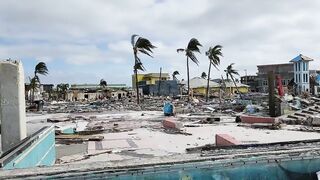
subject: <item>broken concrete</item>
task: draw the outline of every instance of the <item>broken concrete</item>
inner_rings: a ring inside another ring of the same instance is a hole
[[[164,128],[175,129],[179,130],[183,127],[182,123],[177,121],[173,118],[166,118],[162,123],[164,127]]]
[[[277,122],[274,120],[276,119],[272,117],[268,117],[252,116],[243,115],[241,116],[240,116],[242,124],[243,123],[273,123]]]
[[[233,137],[227,134],[216,134],[215,137],[215,142],[216,146],[231,146],[240,144],[240,142],[238,141]]]

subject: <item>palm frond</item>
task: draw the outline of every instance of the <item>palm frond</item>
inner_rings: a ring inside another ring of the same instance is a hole
[[[153,45],[149,40],[145,38],[139,37],[135,44],[135,46],[139,51],[139,49],[143,49],[152,53],[152,49],[156,48],[157,47]]]
[[[135,34],[134,33],[131,37],[131,43],[134,48],[135,45],[135,37],[139,36]]]
[[[142,63],[140,62],[136,63],[134,66],[134,70],[138,70],[145,71],[145,69]]]
[[[151,57],[154,57],[150,54],[149,53],[147,50],[143,49],[138,49],[138,51]]]
[[[228,75],[231,77],[233,77],[233,75],[239,75],[238,71],[234,69],[233,68],[234,63],[230,63],[232,64],[228,65],[226,70],[225,71],[228,77]]]
[[[48,74],[48,70],[46,64],[44,62],[40,62],[36,65],[35,70],[35,74],[47,75]]]
[[[207,75],[204,71],[203,73],[202,71],[201,78],[206,79],[207,77]]]
[[[174,71],[173,74],[174,76],[179,75],[180,75],[178,71]]]
[[[187,51],[186,56],[190,58],[195,64],[199,65],[199,62],[196,57],[192,51]]]
[[[184,50],[186,49],[180,48],[178,50],[177,48],[177,53],[182,52],[186,51]]]
[[[100,83],[99,85],[103,87],[107,86],[107,82],[103,79],[102,80],[101,78]]]
[[[202,46],[199,41],[195,38],[192,38],[189,42],[187,48],[187,49],[191,51],[198,52],[200,53],[200,50],[198,46]]]

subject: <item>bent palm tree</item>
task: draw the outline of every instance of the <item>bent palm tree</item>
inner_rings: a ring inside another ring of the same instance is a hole
[[[209,49],[206,53],[206,56],[208,56],[209,62],[208,78],[207,80],[206,97],[206,101],[208,101],[209,95],[209,85],[211,69],[211,65],[212,65],[217,69],[218,69],[217,67],[220,63],[220,56],[224,56],[223,55],[221,51],[222,47],[221,45],[217,45],[212,48],[211,46]]]
[[[141,37],[138,37],[138,36],[139,35],[132,35],[131,38],[131,42],[133,49],[134,55],[134,59],[135,61],[134,66],[135,82],[137,97],[137,101],[138,105],[140,103],[139,98],[139,94],[138,79],[137,74],[138,70],[144,71],[145,69],[139,57],[138,56],[138,52],[145,54],[151,57],[153,56],[151,54],[153,53],[152,49],[156,48],[148,39]],[[136,41],[136,37],[137,37],[139,38]]]
[[[240,92],[236,83],[234,79],[234,75],[238,75],[240,74],[236,71],[238,70],[233,69],[233,67],[234,63],[232,63],[228,66],[227,67],[225,71],[228,79],[230,77],[234,84],[239,94],[241,99],[242,99],[242,97],[241,92]]]
[[[206,79],[207,79],[207,75],[204,71],[203,73],[202,71],[201,78]]]
[[[191,59],[194,63],[198,65],[199,63],[199,62],[196,57],[194,53],[196,52],[200,53],[199,45],[200,46],[202,46],[197,39],[193,38],[189,41],[187,48],[183,49],[184,48],[177,49],[177,52],[185,52],[185,54],[187,58],[187,71],[188,87],[187,91],[188,97],[188,103],[190,100],[190,96],[189,98],[190,91],[190,87],[189,66],[189,59]]]
[[[40,84],[40,79],[38,75],[38,74],[46,76],[48,73],[48,69],[45,63],[43,62],[39,62],[35,67],[34,73],[34,77],[33,79]],[[36,86],[32,89],[32,103],[34,100],[34,93]]]
[[[176,76],[179,75],[180,75],[178,71],[174,71],[172,75],[173,80],[176,80],[177,82],[177,80]]]

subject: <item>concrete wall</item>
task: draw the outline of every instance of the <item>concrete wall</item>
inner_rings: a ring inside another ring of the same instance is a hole
[[[18,62],[8,61],[1,61],[0,64],[0,111],[1,127],[2,151],[6,151],[18,143],[26,137],[26,119],[25,106],[24,73],[22,63]]]
[[[159,94],[165,96],[175,96],[180,94],[179,87],[177,81],[173,80],[168,80],[166,81],[161,81],[160,86],[160,92],[158,92],[159,88],[159,81],[156,81],[155,85],[148,85],[149,89],[149,94],[152,95],[157,95]]]
[[[97,98],[102,97],[104,96],[103,92],[87,92],[75,91],[71,91],[67,93],[67,100],[70,101],[77,101],[92,100],[96,100]]]

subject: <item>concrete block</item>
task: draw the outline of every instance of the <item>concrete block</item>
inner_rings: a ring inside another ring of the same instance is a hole
[[[320,126],[320,116],[319,115],[317,116],[313,116],[312,119],[312,125],[315,126]]]
[[[241,116],[240,116],[242,124],[243,123],[251,123],[249,124],[256,123],[273,123],[277,122],[275,120],[275,118],[271,117],[265,117],[253,116],[249,116],[243,115]]]
[[[26,115],[25,102],[24,73],[22,63],[14,61],[0,61],[0,108],[1,130],[1,135],[2,151],[5,151],[17,144],[26,137]]]
[[[241,143],[234,138],[235,137],[230,136],[227,134],[216,134],[215,138],[216,144],[216,146],[227,146],[238,145]]]
[[[165,129],[166,128],[172,129],[176,129],[180,130],[183,126],[182,123],[177,121],[173,118],[166,118],[162,123]]]

